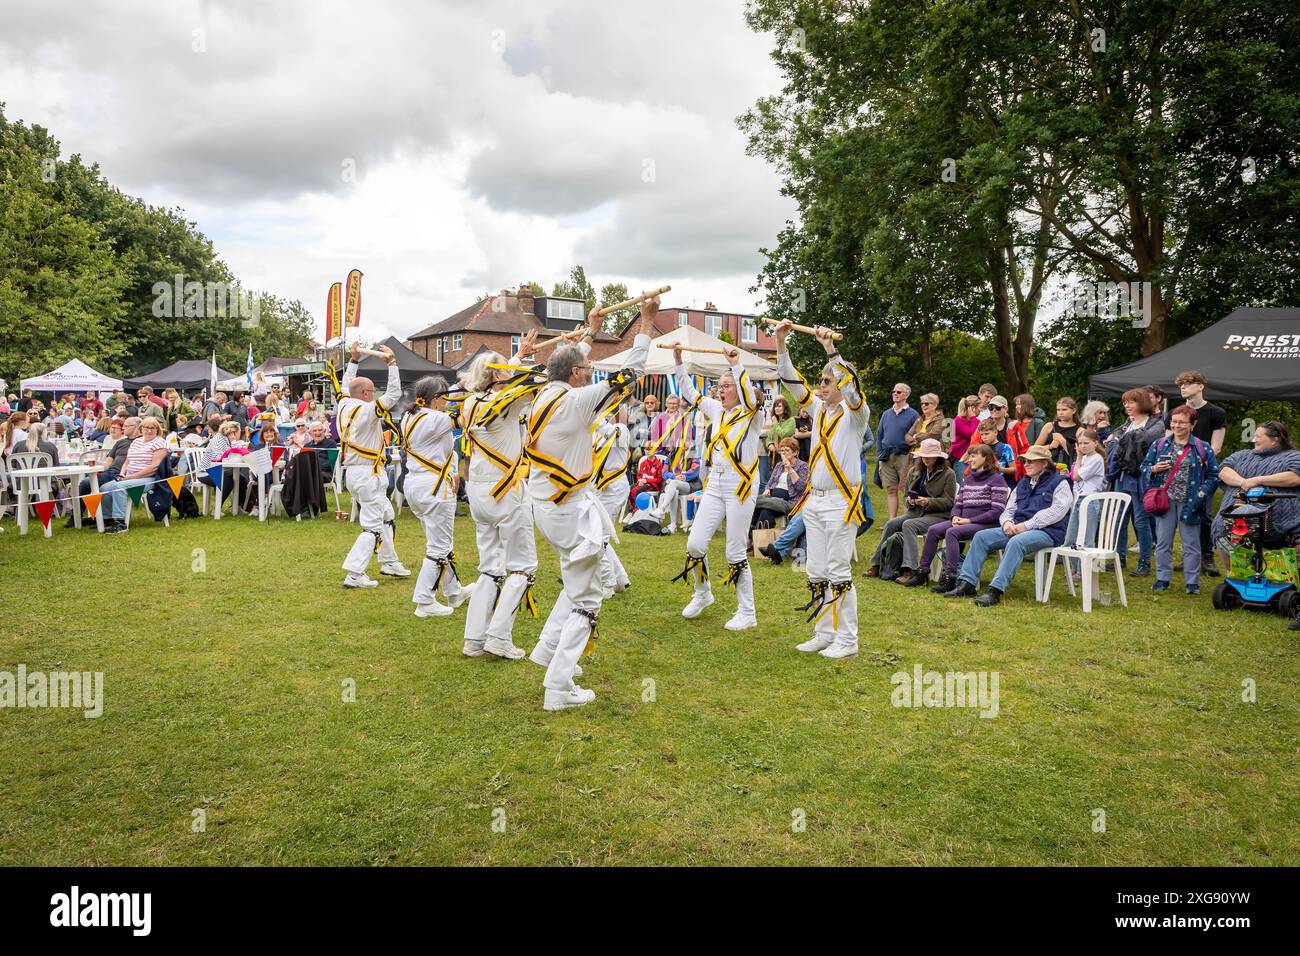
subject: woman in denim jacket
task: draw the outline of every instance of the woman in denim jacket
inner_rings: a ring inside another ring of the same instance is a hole
[[[1171,413],[1170,423],[1172,435],[1153,442],[1143,461],[1141,475],[1144,488],[1162,487],[1168,482],[1169,507],[1163,514],[1151,515],[1156,534],[1156,578],[1152,590],[1161,591],[1168,590],[1172,575],[1174,534],[1181,531],[1184,558],[1183,565],[1187,594],[1198,594],[1201,563],[1200,524],[1207,519],[1206,510],[1219,484],[1219,466],[1212,448],[1190,433],[1198,418],[1197,410],[1182,404]]]

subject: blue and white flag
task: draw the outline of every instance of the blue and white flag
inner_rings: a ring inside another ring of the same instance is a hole
[[[246,366],[246,378],[249,392],[253,391],[253,381],[254,361],[251,340],[248,347]]]

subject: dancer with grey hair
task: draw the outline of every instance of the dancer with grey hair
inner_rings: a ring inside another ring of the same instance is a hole
[[[583,649],[594,639],[603,596],[599,567],[613,526],[591,486],[595,469],[591,433],[611,405],[616,404],[644,372],[659,301],[655,296],[640,302],[641,322],[626,367],[603,382],[590,385],[589,344],[603,324],[598,308],[590,310],[586,339],[573,346],[560,345],[547,363],[547,383],[536,397],[529,419],[525,454],[531,466],[526,489],[532,503],[535,522],[559,558],[563,587],[529,659],[545,667],[543,710],[551,711],[582,706],[595,700],[595,692],[578,686],[573,681]]]
[[[403,493],[414,515],[421,521],[426,537],[426,553],[416,583],[413,599],[416,617],[447,616],[469,595],[460,583],[454,559],[454,527],[458,473],[458,461],[452,437],[453,421],[447,413],[447,388],[442,379],[430,375],[416,383],[413,406],[401,417],[400,428],[404,468]],[[439,588],[449,602],[443,605],[437,598]]]
[[[532,514],[524,495],[523,432],[521,417],[544,380],[529,369],[510,369],[532,354],[539,334],[534,328],[523,335],[518,351],[507,364],[498,353],[479,355],[461,377],[461,385],[470,393],[462,403],[460,420],[470,450],[467,496],[476,531],[479,577],[474,584],[466,618],[462,653],[469,658],[489,653],[511,660],[522,658],[525,652],[513,643],[513,624],[521,606],[536,614],[532,593],[537,563]]]
[[[378,400],[374,396],[374,384],[368,377],[358,376],[359,343],[353,342],[351,356],[341,383],[349,395],[338,402],[336,419],[340,438],[339,467],[344,469],[345,486],[359,506],[360,531],[343,564],[348,573],[343,582],[344,588],[374,588],[379,583],[365,574],[373,555],[377,552],[383,576],[408,577],[412,573],[401,564],[393,546],[394,512],[387,493],[387,481],[384,472],[384,426],[391,410],[401,397],[401,381],[394,354],[385,346],[380,347],[389,371],[385,393]]]

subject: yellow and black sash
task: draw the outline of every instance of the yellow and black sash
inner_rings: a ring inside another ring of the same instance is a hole
[[[828,419],[826,406],[824,404],[818,412],[817,423],[818,440],[808,461],[808,481],[801,496],[789,512],[789,516],[795,515],[804,505],[811,492],[814,469],[819,462],[824,462],[836,485],[849,503],[842,521],[857,526],[865,520],[860,498],[861,492],[861,481],[854,485],[849,484],[831,448],[831,440],[846,415],[845,408],[840,408],[835,416]]]
[[[528,423],[528,441],[525,447],[524,456],[530,464],[544,473],[557,488],[549,500],[558,504],[564,503],[572,495],[585,486],[592,476],[592,471],[582,476],[575,476],[560,462],[538,451],[536,447],[537,441],[568,392],[562,389],[535,409]]]
[[[455,458],[454,453],[449,454],[446,460],[440,465],[414,451],[410,446],[410,440],[416,426],[425,416],[425,412],[420,412],[411,416],[402,434],[402,448],[405,453],[423,467],[437,476],[437,480],[432,490],[432,496],[437,497],[442,486],[449,476],[452,464]]]
[[[480,397],[470,406],[466,417],[467,425],[463,432],[471,453],[477,451],[490,461],[503,472],[502,478],[491,488],[490,493],[496,501],[500,501],[527,473],[527,464],[522,454],[512,459],[490,445],[481,438],[472,430],[474,426],[482,426],[484,410],[491,401],[486,402]],[[490,420],[495,420],[504,410],[503,406],[497,410]]]
[[[597,491],[603,491],[625,474],[625,470],[621,468],[614,468],[607,472],[605,470],[606,463],[617,441],[619,434],[616,426],[614,432],[610,435],[597,447],[593,457],[593,467],[594,483]]]
[[[372,473],[376,475],[380,474],[384,458],[382,449],[370,449],[352,442],[349,437],[358,415],[364,406],[358,403],[350,411],[345,420],[339,426],[340,442],[340,462],[346,465],[347,454],[349,449],[353,451],[359,456],[370,461],[372,465]]]
[[[754,416],[756,408],[741,406],[735,408],[722,419],[718,432],[709,442],[705,452],[704,461],[711,465],[715,450],[721,448],[740,476],[736,492],[738,499],[745,500],[749,495],[758,463],[757,458],[748,464],[744,463],[741,458],[741,446],[748,429],[748,420]],[[737,430],[736,426],[741,424],[746,426]]]

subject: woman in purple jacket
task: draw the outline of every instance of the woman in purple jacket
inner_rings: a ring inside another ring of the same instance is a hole
[[[957,492],[951,518],[928,528],[919,564],[921,569],[927,568],[933,559],[941,538],[945,547],[944,570],[942,578],[931,590],[941,594],[954,588],[961,559],[960,542],[970,539],[979,531],[996,526],[998,518],[1006,505],[1009,490],[999,470],[996,454],[987,444],[977,444],[970,447],[965,457],[968,467],[965,479]],[[913,576],[906,586],[920,586],[927,582],[927,574],[921,573]]]

